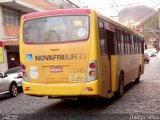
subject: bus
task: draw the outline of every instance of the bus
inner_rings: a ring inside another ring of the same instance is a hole
[[[55,10],[52,10],[40,12],[36,12],[24,15],[21,19],[20,34],[20,56],[21,66],[23,73],[23,90],[25,94],[33,96],[48,96],[48,98],[65,98],[72,97],[76,98],[87,97],[99,97],[110,98],[115,95],[121,97],[124,93],[124,86],[125,86],[134,80],[138,83],[140,77],[144,70],[144,40],[142,36],[136,32],[102,15],[94,10],[88,9],[59,9]]]

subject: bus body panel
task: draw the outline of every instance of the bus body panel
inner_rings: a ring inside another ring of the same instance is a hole
[[[101,53],[100,46],[99,34],[98,27],[98,17],[95,11],[92,11],[91,18],[92,21],[91,22],[92,29],[91,30],[91,41],[90,45],[91,43],[90,52],[90,60],[92,60],[96,59],[98,64],[98,75],[99,79],[98,82],[98,86],[99,96],[109,98],[111,97],[109,93],[110,88],[111,84],[110,71],[110,63],[109,56],[103,56],[99,53]]]
[[[20,42],[21,46],[20,49],[21,63],[25,65],[30,79],[30,82],[23,82],[23,89],[25,94],[34,95],[58,95],[63,96],[67,95],[70,96],[75,95],[73,96],[86,95],[99,95],[99,81],[97,78],[95,81],[91,82],[86,82],[87,76],[87,72],[89,65],[91,61],[96,61],[98,70],[99,71],[98,57],[99,57],[98,53],[98,49],[97,45],[99,41],[94,40],[98,39],[97,35],[91,33],[97,33],[95,29],[93,28],[92,30],[92,26],[95,27],[95,20],[93,23],[91,19],[90,26],[90,35],[91,35],[87,40],[81,41],[64,43],[44,44],[27,44],[23,42],[23,37],[21,36],[21,40]],[[51,67],[62,67],[63,71],[62,72],[52,73],[50,71]],[[65,57],[62,55],[71,55],[69,56],[70,58],[72,54],[73,60],[61,60]],[[34,75],[32,75],[32,71],[34,71],[35,66],[37,69],[38,77],[34,79]],[[32,61],[28,61],[26,57],[28,55],[31,54],[33,58],[33,60]],[[74,76],[78,76],[75,80],[76,81],[72,80]],[[23,30],[21,27],[21,35],[22,35],[23,34]],[[84,79],[78,80],[77,80],[78,77],[82,78]],[[31,87],[31,90],[26,90]],[[83,58],[81,59],[74,59],[76,58]],[[22,27],[23,25],[23,21],[21,25]],[[91,16],[92,18],[92,15],[88,15]],[[55,57],[55,60],[51,60],[54,59]],[[94,37],[96,36],[97,38]],[[59,56],[61,55],[62,57]],[[76,57],[74,56],[77,55]]]
[[[88,60],[89,44],[87,40],[86,42],[84,42],[76,44],[66,44],[46,45],[42,47],[40,46],[42,45],[25,45],[24,49],[22,51],[21,56],[25,56],[25,58],[21,58],[24,60],[21,60],[23,64],[27,66],[27,70],[30,75],[32,74],[35,67],[37,68],[38,76],[35,80],[34,77],[35,76],[30,76],[30,79],[32,83],[60,83],[79,82],[85,82],[87,70],[88,68]],[[76,76],[76,74],[79,74],[83,79],[78,81],[74,80],[70,80],[72,75],[72,77]],[[51,70],[59,67],[63,69],[63,70],[59,72],[53,71]],[[27,55],[30,55],[28,54],[32,55],[32,61],[27,61]]]
[[[124,84],[126,85],[136,78],[138,77],[139,67],[141,66],[142,68],[142,59],[141,54],[137,54],[133,55],[119,55],[118,58],[118,71],[119,69],[118,73],[120,74],[122,70],[124,74]]]
[[[97,82],[99,81],[95,80],[97,81],[88,82],[84,84],[82,83],[74,83],[52,84],[33,83],[23,81],[23,89],[25,94],[39,96],[82,96],[80,95],[84,96],[88,95],[89,96],[97,96],[99,95],[98,90],[98,84]]]
[[[116,69],[118,66],[118,61],[117,57],[118,59],[117,55],[111,55],[111,69],[112,67],[111,72],[111,88],[113,92],[116,92],[118,89],[118,75],[119,77],[118,73],[118,69]]]
[[[108,95],[111,91],[111,83],[112,85],[111,80],[111,74],[110,76],[111,72],[110,66],[111,68],[110,64],[110,60],[108,55],[104,56],[101,57],[101,62],[99,62],[103,65],[101,67],[102,71],[101,75],[100,86],[101,96],[105,97],[109,96]]]

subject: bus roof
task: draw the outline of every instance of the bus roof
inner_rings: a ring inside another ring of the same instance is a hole
[[[73,15],[78,14],[90,14],[91,12],[91,10],[89,9],[57,9],[53,10],[49,10],[41,12],[35,12],[27,14],[23,16],[23,19],[30,19],[40,17],[50,16],[53,15],[60,15],[71,14],[75,14]]]

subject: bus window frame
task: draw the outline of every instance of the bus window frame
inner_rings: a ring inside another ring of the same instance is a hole
[[[114,54],[118,54],[122,55],[127,54],[136,54],[140,53],[138,51],[139,47],[137,45],[137,37],[141,37],[139,35],[134,33],[134,31],[130,31],[122,28],[112,23],[111,23],[114,27],[113,34],[114,32],[114,37],[113,35],[114,41],[113,40],[115,47]],[[99,21],[103,22],[104,25],[106,21],[107,22],[109,22],[99,17],[98,18],[98,23]],[[127,41],[127,46],[123,46],[125,45],[124,37],[126,37]],[[101,46],[100,47],[101,49]]]
[[[104,21],[100,18],[98,18],[98,25],[99,37],[100,49],[101,47],[100,51],[101,49],[101,55],[103,56],[107,55],[107,43],[106,38],[106,34],[105,30],[106,32],[105,27],[105,21]],[[99,25],[100,22],[103,23],[103,29],[102,27],[103,31],[104,42],[105,50],[103,54],[102,49],[102,48],[100,36],[100,29],[101,29]]]
[[[90,24],[91,20],[90,21],[91,17],[89,15],[85,14],[81,14],[77,15],[73,14],[74,15],[70,14],[66,15],[68,14],[65,15],[50,15],[38,17],[29,19],[25,19],[21,20],[23,21],[23,29],[22,32],[23,30],[22,34],[23,32],[23,38],[22,36],[23,40],[22,38],[24,44],[42,45],[43,43],[43,45],[58,44],[74,43],[81,42],[85,42],[89,40],[90,38],[90,36],[91,32],[90,34],[91,30],[91,22]],[[42,43],[33,43],[24,41],[24,26],[26,21],[38,19],[52,17],[59,17],[60,16],[87,16],[88,18],[88,24],[89,22],[88,27],[88,35],[86,39],[79,40],[73,41],[60,42],[56,42]]]

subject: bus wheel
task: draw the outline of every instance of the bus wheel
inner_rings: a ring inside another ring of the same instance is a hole
[[[139,69],[138,76],[135,80],[135,83],[139,83],[140,81],[141,69]]]
[[[124,92],[124,75],[122,74],[120,74],[119,80],[118,91],[116,93],[116,97],[121,98],[123,96]]]

